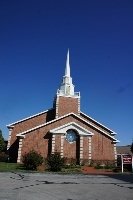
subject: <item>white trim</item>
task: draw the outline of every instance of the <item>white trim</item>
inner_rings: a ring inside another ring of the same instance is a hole
[[[31,116],[23,119],[15,122],[11,124],[5,125],[9,128],[13,128],[15,124],[22,122],[37,116],[45,113],[53,109],[54,108],[50,109],[49,109],[45,111],[39,113]]]
[[[92,118],[84,113],[80,111],[80,113],[84,115],[85,116],[98,124],[104,128],[105,128],[111,132],[111,135],[116,135],[118,133],[116,133],[102,124]]]
[[[11,127],[9,130],[8,142],[7,147],[7,151],[10,147],[11,135],[12,129]]]
[[[117,142],[116,143],[120,141],[116,139],[112,136],[108,134],[104,131],[95,126],[89,122],[85,120],[81,117],[72,112],[70,113],[69,113],[56,119],[52,120],[51,121],[37,126],[26,131],[20,133],[15,136],[22,136],[22,135],[35,130],[39,128],[43,127],[47,125],[62,119],[71,115],[72,115],[81,120],[82,121],[83,121],[87,124],[98,130],[113,140],[113,142]]]
[[[81,126],[74,122],[70,122],[70,123],[65,124],[49,131],[51,133],[56,134],[60,134],[58,133],[62,134],[66,134],[67,130],[70,129],[74,129],[80,134],[78,135],[90,136],[94,135],[94,134]]]
[[[78,115],[80,115],[80,97],[78,100]]]
[[[80,139],[80,162],[82,162],[83,156],[83,136],[81,134]]]
[[[115,160],[117,160],[117,153],[116,144],[114,144],[114,150]]]
[[[91,141],[91,137],[89,137],[88,140],[88,156],[89,164],[91,164],[91,157],[92,157],[91,153],[92,147],[91,146],[92,142]]]
[[[64,151],[63,153],[64,147],[63,149],[64,145],[63,146],[64,142],[64,135],[61,135],[61,146],[60,153],[61,151],[60,155],[61,153],[61,157],[63,157]]]
[[[55,135],[52,135],[52,153],[56,152],[55,151]]]
[[[18,154],[17,163],[20,163],[21,159],[21,155],[22,143],[22,138],[19,138],[19,145]]]
[[[72,98],[80,98],[80,92],[74,92],[74,95],[69,95],[63,94],[59,94],[58,89],[56,95],[59,96],[67,97]]]
[[[57,94],[56,99],[56,114],[55,118],[58,118],[58,109],[59,105],[58,107],[59,103],[59,96]]]

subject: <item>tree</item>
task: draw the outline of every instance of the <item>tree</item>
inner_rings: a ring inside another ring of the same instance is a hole
[[[133,155],[133,141],[130,148],[130,149]]]
[[[2,131],[0,129],[0,153],[4,151],[5,148],[5,144],[4,139],[2,135]]]

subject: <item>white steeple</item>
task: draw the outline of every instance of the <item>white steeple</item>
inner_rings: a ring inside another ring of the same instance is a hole
[[[72,83],[72,78],[70,76],[70,70],[69,55],[69,50],[68,48],[66,63],[65,72],[65,76],[64,74],[62,82],[58,90],[57,91],[57,95],[64,96],[68,96],[79,97],[80,95],[80,93],[75,93],[74,90],[74,85]]]
[[[70,77],[70,69],[69,56],[69,50],[68,48],[67,56],[66,65],[65,72],[65,76]]]

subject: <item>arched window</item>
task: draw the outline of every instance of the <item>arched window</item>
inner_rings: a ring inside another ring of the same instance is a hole
[[[76,137],[76,132],[73,130],[68,130],[66,134],[66,140],[70,143],[72,143],[76,141],[77,135]]]

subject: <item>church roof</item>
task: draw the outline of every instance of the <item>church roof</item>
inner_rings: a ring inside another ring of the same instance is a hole
[[[118,140],[111,135],[107,133],[103,130],[99,128],[93,124],[88,121],[87,121],[78,115],[77,115],[74,113],[69,113],[65,115],[58,118],[45,123],[34,127],[25,131],[21,132],[22,133],[17,134],[17,136],[21,136],[21,137],[30,132],[45,126],[49,124],[53,123],[66,117],[71,116],[75,117],[87,124],[94,128],[102,133],[107,136],[115,142],[116,142],[116,143],[120,141]]]
[[[19,123],[27,120],[35,117],[48,112],[49,111],[53,109],[54,108],[50,109],[49,109],[41,112],[34,115],[32,115],[26,118],[20,120],[7,125],[5,125],[9,128],[13,128],[14,126],[15,125]]]
[[[110,131],[111,135],[116,135],[118,133],[116,133],[112,130],[100,123],[89,116],[82,112],[80,112],[81,114],[82,115],[89,119],[89,120],[93,121],[97,124],[106,129],[109,131]]]

